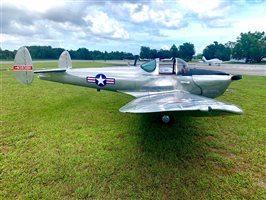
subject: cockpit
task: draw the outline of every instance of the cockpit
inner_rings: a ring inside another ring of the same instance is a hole
[[[141,65],[140,66],[143,70],[149,73],[155,71],[157,62],[159,62],[159,74],[168,75],[174,75],[172,74],[180,75],[184,75],[188,73],[189,72],[189,68],[187,63],[183,60],[179,58],[176,58],[172,59],[163,59],[159,60],[159,59],[152,60]]]
[[[156,71],[156,74],[165,75],[178,75],[183,76],[202,75],[231,75],[229,74],[224,72],[212,70],[201,69],[193,68],[189,68],[188,64],[183,60],[179,58],[174,58],[176,59],[158,59],[152,60],[141,65],[140,66],[143,70],[149,73],[154,73],[152,72]]]

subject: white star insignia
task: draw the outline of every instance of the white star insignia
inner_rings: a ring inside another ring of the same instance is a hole
[[[104,85],[105,78],[104,80],[102,77],[102,76],[101,74],[99,78],[97,78],[98,84],[98,85],[102,85],[100,84]]]

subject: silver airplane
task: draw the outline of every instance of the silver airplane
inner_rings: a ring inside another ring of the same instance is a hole
[[[221,63],[222,65],[223,61],[222,60],[215,58],[208,60],[203,56],[202,59],[203,62],[208,64],[209,66],[214,65],[218,65],[219,67]]]
[[[121,108],[119,112],[128,113],[160,113],[162,123],[169,123],[174,119],[169,113],[173,111],[197,111],[210,112],[214,110],[223,111],[231,113],[240,114],[243,112],[239,107],[213,99],[223,94],[226,90],[232,81],[239,80],[243,76],[236,75],[232,75],[219,71],[196,69],[190,69],[185,61],[176,57],[171,64],[161,63],[159,59],[152,60],[146,63],[133,67],[126,66],[122,67],[90,68],[84,68],[76,69],[72,68],[71,59],[69,53],[65,50],[60,56],[57,69],[33,70],[32,60],[29,52],[26,47],[21,47],[16,54],[13,69],[17,80],[23,84],[29,85],[33,80],[34,74],[38,74],[39,79],[44,80],[98,89],[96,91],[106,90],[124,93],[132,96],[136,98]]]

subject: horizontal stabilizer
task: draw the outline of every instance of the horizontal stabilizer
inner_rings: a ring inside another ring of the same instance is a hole
[[[32,83],[34,77],[34,73],[61,73],[65,72],[68,69],[72,68],[71,59],[69,54],[68,51],[64,51],[60,56],[59,60],[58,65],[59,68],[55,69],[49,69],[33,70],[33,66],[31,56],[27,48],[26,47],[22,47],[20,48],[19,48],[15,56],[14,64],[13,68],[16,78],[20,83],[25,84],[27,85]]]
[[[67,70],[65,69],[44,69],[42,70],[34,70],[34,73],[53,73],[64,72]]]

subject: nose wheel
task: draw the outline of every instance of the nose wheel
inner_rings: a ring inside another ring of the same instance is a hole
[[[169,115],[162,115],[161,118],[161,122],[164,124],[169,124],[173,121],[173,117],[172,117]]]

